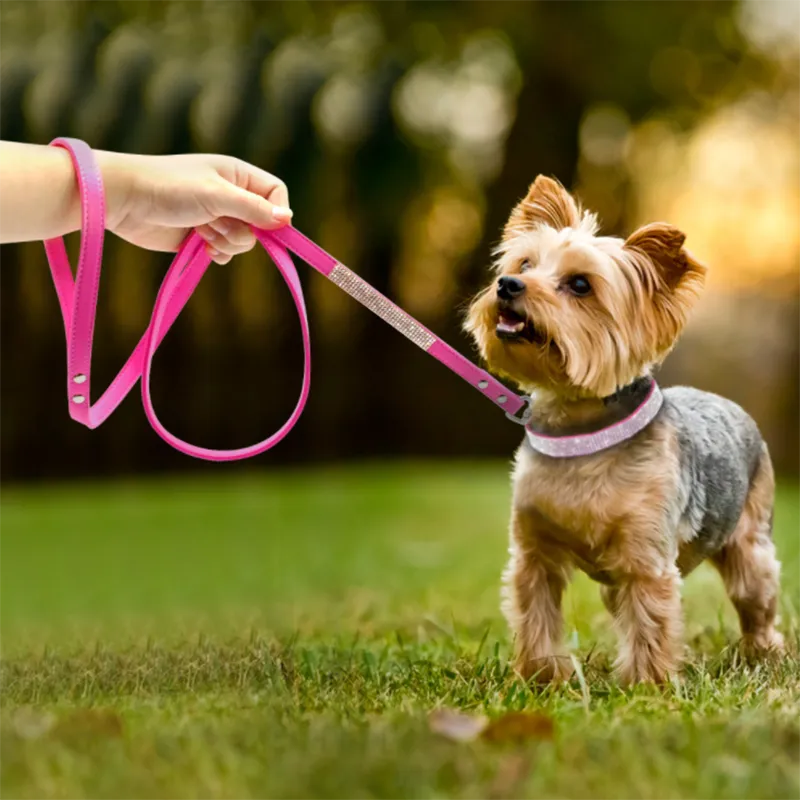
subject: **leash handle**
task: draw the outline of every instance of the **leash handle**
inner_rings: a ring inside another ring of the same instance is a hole
[[[73,419],[92,429],[103,423],[128,394],[138,379],[142,378],[142,399],[148,421],[162,438],[184,454],[207,460],[222,461],[248,458],[273,447],[294,427],[304,408],[309,393],[311,361],[308,321],[301,284],[295,268],[286,250],[261,231],[256,231],[259,240],[273,259],[287,284],[300,317],[304,351],[304,371],[299,400],[289,418],[278,431],[256,445],[233,450],[216,450],[195,446],[178,438],[165,429],[156,415],[150,394],[150,381],[153,358],[158,347],[195,290],[211,262],[203,240],[195,233],[188,237],[179,250],[162,283],[148,327],[126,363],[97,402],[91,405],[91,358],[105,226],[105,208],[102,178],[92,151],[83,141],[61,138],[51,143],[69,151],[77,175],[82,207],[82,230],[79,263],[74,281],[63,238],[48,239],[44,244],[63,317],[67,342],[67,392],[69,413]]]
[[[194,231],[181,246],[160,287],[149,324],[130,357],[98,401],[91,405],[91,359],[105,227],[105,205],[102,177],[90,147],[81,140],[60,137],[50,144],[68,150],[77,176],[82,208],[82,229],[79,262],[74,280],[62,237],[46,240],[44,244],[63,318],[67,343],[67,394],[70,417],[93,430],[116,409],[141,376],[142,403],[149,422],[158,435],[181,453],[205,460],[226,461],[253,457],[277,445],[297,423],[309,396],[311,367],[309,324],[301,282],[289,252],[295,253],[311,266],[505,410],[509,419],[525,424],[528,400],[509,391],[505,386],[456,351],[296,229],[289,226],[273,232],[254,228],[254,233],[275,264],[288,287],[300,320],[304,352],[304,369],[299,399],[288,419],[275,433],[253,446],[229,450],[217,450],[195,446],[176,437],[164,428],[157,416],[149,393],[153,355],[212,262],[201,237]]]

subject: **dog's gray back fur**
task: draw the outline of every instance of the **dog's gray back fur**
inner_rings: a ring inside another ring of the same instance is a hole
[[[680,448],[681,476],[677,500],[681,507],[681,520],[695,535],[693,546],[699,560],[719,550],[735,528],[741,516],[748,493],[762,457],[765,445],[755,422],[740,406],[720,396],[688,387],[674,387],[664,391],[664,404],[659,417],[676,430]]]

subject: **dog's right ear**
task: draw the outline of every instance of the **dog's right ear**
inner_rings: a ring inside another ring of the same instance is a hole
[[[581,213],[574,199],[561,183],[540,174],[530,186],[527,195],[513,210],[505,228],[506,235],[530,229],[538,224],[545,224],[557,230],[569,227],[577,227],[581,219]]]

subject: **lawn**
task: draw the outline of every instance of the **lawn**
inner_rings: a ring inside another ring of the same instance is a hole
[[[580,577],[566,600],[567,639],[581,674],[569,685],[536,689],[520,684],[508,667],[509,639],[498,609],[499,574],[505,557],[508,502],[507,465],[433,463],[290,471],[232,477],[220,468],[219,479],[169,479],[3,490],[0,610],[2,641],[1,777],[3,797],[330,797],[797,798],[800,794],[800,684],[798,599],[800,546],[797,487],[782,486],[776,511],[776,537],[784,567],[782,624],[791,652],[777,664],[747,667],[736,656],[737,628],[715,573],[704,567],[687,580],[684,591],[690,660],[683,680],[665,688],[620,689],[608,674],[614,639],[594,585]],[[445,708],[525,725],[517,737],[495,722],[495,734],[457,742],[431,729],[430,712]]]

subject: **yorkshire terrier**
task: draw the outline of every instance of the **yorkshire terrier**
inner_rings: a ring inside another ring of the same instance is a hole
[[[509,562],[504,574],[503,609],[515,637],[516,669],[526,679],[559,680],[573,672],[559,647],[562,633],[562,595],[575,566],[602,584],[602,601],[613,616],[620,642],[615,668],[622,682],[664,681],[680,669],[682,649],[681,579],[707,558],[718,571],[739,617],[744,650],[756,655],[783,648],[782,636],[775,629],[780,567],[772,540],[774,476],[768,450],[754,421],[736,404],[713,394],[682,386],[659,391],[650,372],[671,350],[704,283],[706,268],[684,249],[685,234],[665,223],[647,224],[625,239],[598,235],[597,216],[583,210],[558,182],[540,175],[510,215],[497,251],[496,278],[474,299],[465,322],[489,368],[532,393],[526,436],[515,457]],[[570,452],[569,443],[590,440],[590,454]],[[567,443],[565,448],[536,447],[537,442]],[[647,408],[656,410],[642,424]]]

